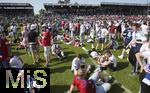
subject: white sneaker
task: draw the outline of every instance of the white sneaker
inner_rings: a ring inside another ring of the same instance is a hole
[[[118,58],[123,59],[123,56],[121,55],[119,56],[118,57]]]

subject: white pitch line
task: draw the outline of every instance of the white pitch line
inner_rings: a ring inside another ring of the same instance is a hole
[[[132,93],[131,90],[130,90],[123,85],[121,83],[121,88],[123,88],[126,92],[127,93]],[[88,50],[84,47],[81,48],[88,54]],[[94,65],[97,65],[97,62],[96,64],[90,56],[90,59]],[[119,83],[120,84],[115,78],[114,84],[115,83]],[[106,73],[104,74],[111,75],[105,71],[102,72]]]

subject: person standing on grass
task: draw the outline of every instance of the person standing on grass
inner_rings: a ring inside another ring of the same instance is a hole
[[[86,27],[85,29],[85,24],[83,22],[80,27],[80,36],[79,34],[80,40],[80,45],[82,46],[84,43],[84,38]]]
[[[108,29],[109,33],[109,43],[113,37],[115,40],[116,36],[116,27],[113,21],[111,21],[111,24]]]
[[[28,32],[26,24],[23,24],[22,39],[22,40],[20,44],[20,45],[24,47],[27,53],[28,53],[28,47],[27,49],[28,45],[27,47],[28,43],[28,34],[29,30]]]
[[[147,41],[147,40],[143,33],[142,32],[141,30],[140,32],[140,24],[136,23],[135,22],[132,26],[133,31],[132,35],[132,39],[129,44],[130,46],[131,44],[131,49],[130,49],[128,57],[129,61],[133,67],[133,71],[130,73],[133,75],[137,75],[138,71],[137,72],[138,68],[138,64],[137,62],[138,52],[139,52],[142,45],[143,44]],[[141,67],[141,69],[143,69],[142,66],[142,64],[139,64]]]
[[[148,26],[146,21],[145,20],[141,26],[141,29],[147,39],[148,35]]]
[[[118,58],[123,59],[124,57],[125,50],[126,51],[130,50],[129,49],[129,46],[128,45],[132,39],[132,35],[133,29],[132,31],[131,25],[125,24],[125,31],[122,32],[122,36],[124,39],[124,50],[123,48],[122,52],[120,56],[118,56]]]
[[[41,45],[43,46],[44,50],[44,56],[46,60],[45,68],[46,67],[48,67],[48,63],[50,62],[50,52],[51,38],[52,38],[51,34],[49,30],[46,26],[46,24],[43,24],[42,27],[41,40]]]
[[[147,38],[149,41],[150,37],[150,20],[148,23],[148,36]]]
[[[38,42],[38,33],[36,31],[36,27],[33,23],[31,26],[31,29],[29,33],[28,34],[28,39],[29,47],[31,54],[32,57],[34,62],[33,63],[33,64],[38,63],[39,59],[39,51],[38,47],[39,49]]]
[[[17,25],[14,23],[13,22],[11,26],[10,27],[11,32],[12,30],[13,36],[13,43],[16,43],[17,41]]]
[[[7,43],[7,38],[6,40],[5,36],[1,35],[0,38],[0,68],[9,68],[10,67],[9,62],[9,57],[10,57],[9,53],[9,49]]]
[[[99,44],[102,43],[101,48],[102,52],[104,48],[104,45],[106,37],[109,33],[107,29],[105,28],[103,27],[105,26],[101,26],[101,29],[98,34],[98,40],[97,44],[96,49],[98,49]]]
[[[150,38],[147,43],[143,44],[141,48],[140,47],[140,52],[136,54],[137,56],[136,55],[137,59],[137,63],[138,61],[141,67],[140,76],[139,74],[140,78],[139,77],[140,81],[140,92],[138,93],[149,93],[150,89]]]

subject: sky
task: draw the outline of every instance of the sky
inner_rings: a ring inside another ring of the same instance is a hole
[[[29,3],[33,5],[34,7],[34,11],[36,15],[38,13],[40,9],[44,9],[43,4],[44,3],[56,3],[59,1],[57,0],[0,0],[0,2],[7,3]],[[75,3],[76,2],[80,4],[99,4],[99,3],[104,1],[107,2],[112,2],[127,3],[145,3],[150,2],[150,0],[69,0],[72,2],[70,3]]]

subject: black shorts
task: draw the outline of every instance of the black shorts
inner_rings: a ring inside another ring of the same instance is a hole
[[[30,44],[29,42],[29,49],[31,53],[37,53],[38,51],[38,45],[36,44]]]
[[[136,44],[136,46],[131,48],[133,48],[134,55],[135,54],[139,52],[142,45],[143,44]]]
[[[104,43],[105,42],[105,38],[99,38],[98,41],[100,43]]]
[[[125,38],[124,45],[125,43],[125,47],[129,44],[132,39]]]
[[[117,67],[114,67],[114,65],[115,64],[111,63],[107,66],[113,71],[117,71],[116,70]]]

